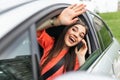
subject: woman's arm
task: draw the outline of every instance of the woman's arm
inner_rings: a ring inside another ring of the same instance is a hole
[[[61,24],[58,18],[56,17],[57,18],[49,19],[46,21],[41,25],[37,28],[37,30],[41,30],[46,29],[52,27],[58,26],[61,25]]]
[[[55,18],[51,19],[48,20],[38,27],[37,30],[47,29],[47,28],[51,27],[55,27],[61,25],[70,25],[74,23],[78,20],[77,16],[78,16],[86,11],[85,6],[84,4],[74,4],[72,5],[71,5],[63,10],[60,14],[60,15]]]

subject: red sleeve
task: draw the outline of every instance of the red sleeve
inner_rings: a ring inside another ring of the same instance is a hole
[[[51,47],[53,45],[54,41],[54,39],[50,36],[47,34],[45,30],[41,30],[43,31],[39,31],[38,30],[37,35],[40,34],[37,38],[38,43],[44,48],[42,49],[47,49]]]

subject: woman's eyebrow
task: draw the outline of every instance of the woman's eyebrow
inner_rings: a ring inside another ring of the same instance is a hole
[[[77,29],[79,28],[75,25],[74,24],[75,28],[77,28]]]
[[[82,31],[81,34],[85,35],[84,31],[83,33]]]
[[[79,29],[78,26],[74,25],[76,29]],[[83,33],[82,31],[81,33],[85,35],[84,31]]]

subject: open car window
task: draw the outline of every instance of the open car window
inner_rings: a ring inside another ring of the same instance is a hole
[[[66,26],[59,26],[57,27],[51,27],[44,30],[49,34],[47,35],[49,35],[55,39],[56,41],[58,39],[60,35],[63,31],[65,27]],[[86,34],[85,39],[86,41],[89,49],[88,50],[86,56],[87,59],[91,53],[91,47],[89,39],[89,36],[87,35]],[[37,33],[38,28],[39,30],[41,26],[42,27],[41,25],[46,21],[52,18],[57,17],[55,16],[51,16],[53,17],[46,19],[42,24],[41,22],[42,20],[37,23],[36,26],[37,24],[36,31]],[[86,21],[83,16],[84,15],[80,15],[79,18],[86,23]],[[39,48],[40,50],[42,56],[43,54],[43,49],[39,44]],[[51,12],[51,14],[52,14],[52,13]],[[49,15],[50,17],[50,14]],[[58,14],[57,13],[57,15],[58,15]],[[46,15],[46,17],[47,17],[47,16]],[[39,23],[40,23],[40,24],[39,25]]]

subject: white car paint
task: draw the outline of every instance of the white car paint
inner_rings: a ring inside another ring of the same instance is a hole
[[[46,0],[36,0],[33,2],[20,7],[14,9],[4,13],[3,15],[3,12],[0,16],[0,39],[3,38],[4,34],[5,35],[16,27],[31,16],[37,12],[48,6],[58,3],[63,3],[63,2],[67,4],[75,3],[76,2],[71,2],[71,0],[69,1],[65,0],[67,1],[61,0],[52,0],[54,1]],[[109,70],[113,68],[108,66],[110,66],[112,65],[113,61],[114,61],[112,56],[117,54],[117,52],[114,51],[118,51],[120,46],[119,43],[117,43],[116,39],[112,39],[114,40],[112,44],[111,45],[113,46],[107,49],[106,50],[92,65],[88,70],[88,72],[104,73],[105,74],[110,73],[110,71]],[[110,68],[106,68],[103,66],[107,66]],[[112,71],[111,75],[113,73]],[[114,47],[119,47],[117,48]],[[107,62],[109,61],[110,63]],[[77,1],[79,0],[75,0]],[[115,52],[116,54],[114,54]],[[48,3],[50,4],[47,4]],[[104,54],[105,53],[107,54]]]
[[[116,79],[107,75],[99,74],[92,73],[82,72],[70,72],[68,73],[56,78],[55,80],[116,80]]]
[[[95,62],[88,70],[88,72],[99,73],[106,74],[110,73],[110,75],[114,75],[113,74],[112,66],[114,61],[114,57],[112,56],[118,55],[118,52],[117,51],[119,51],[119,48],[120,46],[116,39],[114,39],[113,42],[102,54]],[[111,47],[111,45],[112,45],[112,46]],[[116,48],[115,49],[115,47],[116,47]],[[108,64],[108,62],[109,62],[109,63]],[[101,66],[101,64],[102,64],[102,65]],[[106,66],[108,67],[105,67]],[[110,70],[111,70],[111,71],[110,72]],[[115,52],[115,51],[116,51],[116,52]]]
[[[23,21],[27,19],[27,18],[31,16],[38,11],[42,10],[44,8],[53,4],[59,3],[57,4],[62,3],[70,4],[79,3],[83,3],[77,0],[74,1],[70,0],[51,0],[53,1],[49,0],[35,0],[34,2],[27,4],[21,7],[16,8],[13,10],[8,11],[7,13],[1,14],[0,19],[0,31],[1,29],[0,34],[0,38],[4,37],[3,36],[14,28],[15,28],[15,26],[19,24]],[[8,7],[7,5],[6,8],[11,7],[9,6],[15,5],[15,3],[10,5],[10,3]],[[19,0],[18,1],[18,2],[15,0],[16,4],[20,3],[19,2]],[[5,5],[5,3],[3,4],[4,3],[0,3],[4,5]],[[8,0],[5,2],[10,1]],[[0,6],[1,7],[3,5],[0,5]],[[4,0],[3,0],[4,2],[6,1]],[[8,23],[7,24],[7,25],[4,24]],[[30,1],[32,0],[27,0]],[[90,8],[89,6],[88,8]]]

